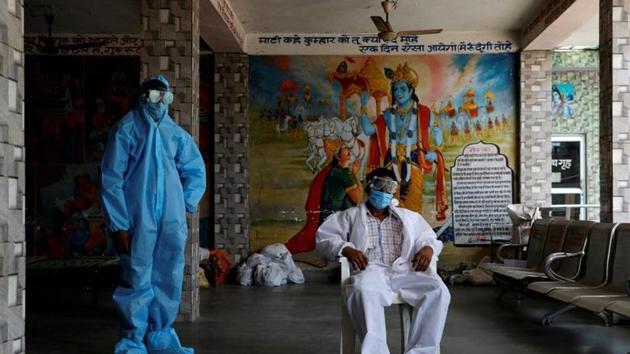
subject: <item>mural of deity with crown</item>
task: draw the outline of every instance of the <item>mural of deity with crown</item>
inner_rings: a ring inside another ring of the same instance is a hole
[[[450,197],[450,169],[466,145],[482,141],[495,144],[513,162],[516,151],[515,111],[517,61],[513,54],[473,55],[367,56],[253,56],[250,60],[250,156],[266,156],[260,159],[250,159],[250,212],[252,222],[250,248],[254,250],[274,242],[284,242],[293,254],[313,251],[316,230],[326,216],[362,202],[365,175],[376,167],[387,167],[395,173],[400,185],[395,197],[402,206],[421,214],[436,230],[448,222],[452,212]],[[448,263],[451,256],[455,262],[465,259],[462,250],[452,250],[449,235],[448,231],[441,236],[447,246],[442,258]]]

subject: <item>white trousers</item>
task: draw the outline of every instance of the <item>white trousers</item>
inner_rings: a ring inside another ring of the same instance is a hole
[[[352,276],[345,291],[346,299],[346,307],[355,329],[361,341],[361,354],[389,354],[387,340],[384,308],[390,306],[397,293],[409,304],[414,308],[407,346],[405,354],[435,354],[439,347],[446,319],[450,298],[450,293],[441,279],[436,275],[430,275],[423,272],[408,271],[403,273],[394,273],[388,268],[376,265],[369,265],[364,271]]]

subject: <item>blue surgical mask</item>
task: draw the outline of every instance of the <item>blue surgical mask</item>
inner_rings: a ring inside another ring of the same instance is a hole
[[[156,122],[160,120],[166,113],[168,109],[168,105],[165,104],[161,102],[154,103],[150,102],[146,102],[145,105],[147,110],[150,115]]]
[[[388,207],[393,197],[393,194],[387,193],[380,191],[375,190],[371,190],[368,196],[368,200],[370,204],[374,207],[378,209],[384,209]]]

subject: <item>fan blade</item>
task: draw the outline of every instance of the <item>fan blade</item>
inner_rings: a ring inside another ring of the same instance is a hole
[[[393,31],[391,25],[382,18],[383,17],[377,16],[371,16],[371,18],[377,28],[379,32],[389,32]]]
[[[397,35],[396,33],[391,31],[386,31],[388,32],[379,32],[378,35],[379,39],[383,40],[381,41],[389,42],[393,40],[397,37]]]
[[[398,36],[420,35],[432,34],[436,34],[442,32],[442,29],[427,29],[429,30],[424,30],[406,31],[402,31],[398,32]]]

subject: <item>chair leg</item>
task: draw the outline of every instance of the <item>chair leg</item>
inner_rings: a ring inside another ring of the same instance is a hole
[[[554,319],[563,314],[575,308],[576,308],[576,306],[572,304],[567,304],[567,305],[553,312],[546,314],[542,319],[541,324],[545,326],[549,326]]]
[[[405,350],[407,346],[410,329],[411,323],[411,319],[413,307],[407,304],[399,304],[399,309],[401,321],[401,353],[404,354]]]
[[[354,327],[345,307],[345,304],[342,300],[341,313],[342,311],[341,327],[340,350],[340,354],[355,354],[356,333],[355,332]]]
[[[613,314],[611,312],[604,310],[601,312],[596,314],[599,318],[603,320],[603,322],[604,326],[609,327],[613,326],[615,323]]]
[[[515,289],[515,285],[513,283],[509,283],[507,284],[506,284],[497,297],[497,301],[502,301],[504,296]]]

